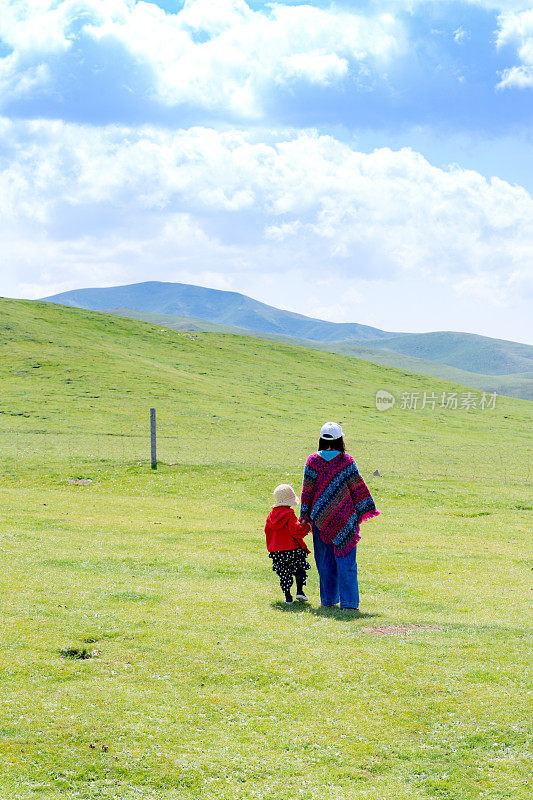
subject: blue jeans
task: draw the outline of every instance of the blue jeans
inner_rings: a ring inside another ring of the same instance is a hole
[[[333,546],[322,541],[318,530],[313,524],[313,536],[314,556],[319,576],[321,605],[326,606],[333,606],[340,601],[340,608],[359,608],[359,594],[357,573],[356,552],[356,547],[347,555],[342,557],[335,555]]]

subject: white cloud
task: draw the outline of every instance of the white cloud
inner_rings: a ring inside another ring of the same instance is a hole
[[[497,88],[501,89],[510,88],[533,88],[533,0],[462,0],[466,4],[477,6],[498,14],[496,37],[497,47],[508,45],[515,47],[522,63],[503,70]],[[460,25],[453,33],[454,41],[458,44],[462,44],[471,38],[471,33]],[[430,2],[443,5],[449,4],[449,0],[410,0],[409,5],[413,11],[418,5],[426,5]],[[459,78],[461,82],[465,79]]]
[[[498,88],[507,88],[511,87],[522,88],[533,88],[533,8],[521,13],[509,13],[500,16],[497,43],[499,47],[509,45],[515,47],[522,63],[504,71]]]
[[[291,237],[294,236],[302,230],[302,224],[296,220],[289,223],[288,222],[277,225],[267,225],[264,232],[266,237],[275,241],[282,241]]]
[[[18,285],[52,285],[129,282],[149,275],[178,280],[181,274],[213,273],[234,276],[236,289],[269,275],[301,272],[309,284],[330,274],[356,293],[359,281],[426,281],[442,283],[489,303],[487,287],[492,287],[492,307],[525,297],[533,247],[533,199],[524,188],[455,167],[441,170],[407,147],[396,152],[384,147],[366,155],[333,138],[308,132],[280,137],[273,143],[254,143],[245,132],[197,128],[172,132],[150,128],[93,128],[54,122],[11,123],[4,120],[0,126],[0,180],[2,269],[19,270]],[[317,308],[333,308],[334,303],[323,298]],[[45,272],[51,279],[35,278]]]
[[[533,88],[533,65],[521,65],[517,66],[514,66],[503,71],[501,80],[498,85],[498,88],[508,88],[513,87],[521,89],[528,88]]]
[[[520,11],[531,7],[531,0],[462,0],[466,4],[482,7],[487,10],[497,12]],[[433,3],[443,5],[450,5],[450,0],[409,0],[408,7],[414,8],[418,5]],[[394,0],[392,0],[391,6],[394,6]]]
[[[499,12],[521,11],[531,6],[531,0],[465,0],[472,4],[481,6],[485,8]]]
[[[137,73],[142,73],[142,84],[154,101],[167,106],[187,104],[253,118],[261,115],[265,96],[270,89],[300,80],[317,85],[327,85],[345,79],[352,65],[384,70],[388,61],[405,47],[402,25],[389,13],[366,15],[332,8],[326,10],[309,5],[288,6],[274,3],[268,10],[254,11],[242,0],[186,0],[183,8],[175,13],[167,13],[154,4],[129,0],[0,0],[0,39],[14,51],[0,61],[0,89],[5,102],[23,96],[35,96],[38,89],[50,97],[61,93],[64,80],[76,83],[77,72],[85,70],[100,71],[108,53],[118,46],[133,59],[129,80],[135,82]],[[88,47],[92,54],[86,58],[82,55]],[[94,46],[101,50],[94,55]]]
[[[180,18],[182,25],[196,31],[203,31],[213,36],[218,35],[238,25],[248,24],[254,20],[254,13],[244,0],[185,0],[184,7],[180,14]]]
[[[348,61],[344,58],[340,58],[334,53],[327,54],[315,53],[301,53],[283,57],[282,62],[287,78],[294,77],[307,79],[311,82],[326,85],[342,78],[348,73],[349,67]]]
[[[465,41],[470,40],[471,36],[470,32],[465,29],[461,26],[455,30],[453,36],[455,42],[459,44],[463,43]]]

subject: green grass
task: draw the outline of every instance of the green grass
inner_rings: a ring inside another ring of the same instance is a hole
[[[532,555],[529,520],[531,511],[529,462],[531,405],[524,401],[499,397],[495,411],[375,411],[374,391],[451,391],[452,384],[336,355],[232,335],[200,334],[192,337],[129,320],[29,301],[0,301],[0,429],[4,466],[0,482],[3,638],[0,659],[2,682],[0,797],[15,799],[193,800],[197,798],[471,800],[531,797],[530,701]],[[309,606],[285,607],[266,555],[262,530],[274,485],[289,481],[299,490],[304,457],[315,448],[318,425],[327,418],[342,420],[353,453],[383,515],[364,524],[359,553],[361,614],[319,609],[316,569],[308,582]],[[147,424],[150,405],[157,407],[161,463],[156,473],[149,470]],[[405,632],[381,637],[372,630],[393,625]],[[68,483],[73,477],[93,480],[87,486]]]
[[[106,312],[119,316],[148,322],[180,331],[231,333],[286,343],[346,355],[374,363],[444,379],[476,389],[524,399],[533,400],[533,372],[531,368],[531,347],[527,345],[468,334],[442,333],[412,334],[371,342],[371,346],[346,340],[325,342],[299,339],[275,334],[241,329],[190,317],[151,313],[124,308],[117,308]],[[472,370],[468,371],[467,363]]]
[[[388,349],[406,355],[430,360],[468,371],[496,375],[531,372],[533,365],[533,349],[530,345],[472,334],[457,332],[439,331],[430,333],[414,334],[369,342],[369,346]]]

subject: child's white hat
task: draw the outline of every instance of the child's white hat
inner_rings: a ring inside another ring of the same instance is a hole
[[[300,502],[293,489],[289,484],[283,484],[276,487],[273,492],[274,500],[274,507],[285,506],[296,506]]]

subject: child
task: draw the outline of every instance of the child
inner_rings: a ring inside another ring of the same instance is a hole
[[[293,599],[290,590],[293,583],[293,575],[296,579],[296,600],[308,601],[303,588],[306,582],[306,571],[311,568],[305,556],[310,552],[305,543],[304,538],[311,528],[308,523],[299,523],[292,508],[300,503],[291,485],[282,484],[274,490],[274,504],[267,518],[265,528],[267,549],[273,562],[272,569],[279,575],[281,588],[285,595],[285,603],[292,603]]]

